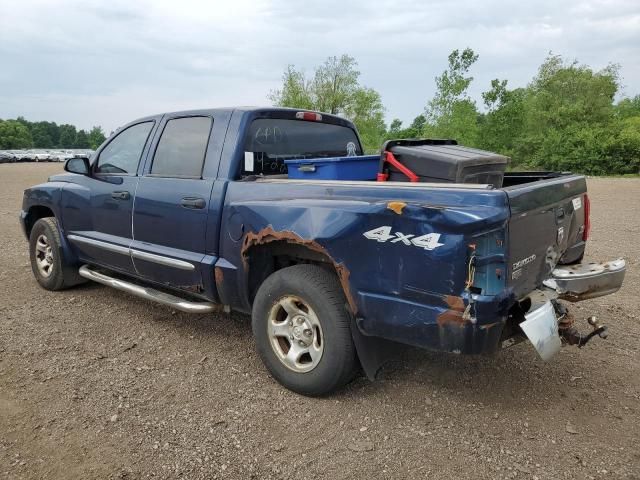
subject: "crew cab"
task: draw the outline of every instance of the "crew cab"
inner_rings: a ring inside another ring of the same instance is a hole
[[[47,290],[60,290],[90,279],[182,311],[199,313],[234,310],[250,314],[257,350],[270,373],[286,387],[306,395],[324,395],[347,383],[361,367],[372,379],[387,356],[403,344],[458,354],[488,354],[528,338],[544,359],[550,359],[563,343],[583,345],[595,335],[606,336],[606,328],[592,317],[590,334],[580,334],[561,299],[572,302],[616,292],[621,286],[626,268],[624,259],[600,263],[582,261],[591,223],[585,177],[568,173],[507,173],[500,188],[490,184],[307,180],[289,178],[285,161],[294,158],[316,159],[364,153],[354,124],[338,116],[279,108],[232,108],[169,113],[142,118],[120,128],[89,158],[69,158],[63,172],[25,191],[20,219],[28,241],[34,278]]]

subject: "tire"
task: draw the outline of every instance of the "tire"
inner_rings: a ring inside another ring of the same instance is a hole
[[[357,367],[357,357],[350,330],[351,316],[347,308],[347,303],[336,275],[318,266],[302,264],[276,271],[265,280],[257,292],[252,308],[252,327],[259,355],[268,370],[277,381],[287,388],[302,395],[317,396],[329,394],[349,382],[353,377]]]
[[[75,267],[68,266],[65,262],[57,220],[53,217],[45,217],[36,221],[30,233],[29,248],[31,268],[37,281],[44,289],[54,291],[65,289],[85,281],[77,273]]]

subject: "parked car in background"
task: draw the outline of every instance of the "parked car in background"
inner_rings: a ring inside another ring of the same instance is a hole
[[[80,157],[84,157],[89,158],[93,155],[94,151],[89,149],[75,149],[53,150],[31,149],[23,150],[7,150],[1,151],[0,163],[15,162],[64,162],[71,158]]]
[[[51,154],[47,151],[34,151],[32,154],[32,158],[37,162],[47,162],[51,160]]]
[[[33,151],[28,150],[22,150],[24,151],[19,151],[17,155],[17,161],[24,162],[30,161],[34,161],[35,160]]]
[[[57,151],[52,153],[51,158],[52,161],[60,162],[64,162],[68,160],[69,158],[73,158],[74,154],[67,151]]]
[[[0,151],[0,163],[11,163],[16,162],[16,158],[14,154],[10,152],[6,151]]]

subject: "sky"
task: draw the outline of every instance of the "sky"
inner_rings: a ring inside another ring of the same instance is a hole
[[[487,90],[492,78],[508,79],[510,87],[526,86],[550,51],[599,69],[613,62],[621,66],[623,96],[640,94],[640,0],[473,1],[368,0],[278,1],[258,0],[206,1],[184,0],[58,0],[0,0],[0,118],[23,116],[31,121],[48,120],[88,128],[100,124],[107,133],[136,118],[166,111],[246,105],[269,105],[268,93],[280,86],[282,73],[289,63],[309,73],[328,56],[348,54],[357,59],[362,84],[377,90],[382,96],[388,122],[397,117],[407,123],[421,113],[434,92],[434,78],[446,68],[447,56],[454,49],[473,48],[480,57],[470,73],[475,77],[469,94],[482,106],[480,92]]]

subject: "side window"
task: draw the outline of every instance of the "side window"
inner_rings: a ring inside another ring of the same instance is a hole
[[[208,117],[187,117],[169,120],[166,124],[156,149],[151,170],[151,175],[178,177],[201,177],[202,169],[212,123],[212,119]]]
[[[145,122],[140,124],[132,125],[116,135],[116,136],[101,152],[99,156],[95,172],[100,173],[123,174],[135,174],[145,145],[150,132],[153,126],[153,122]]]

